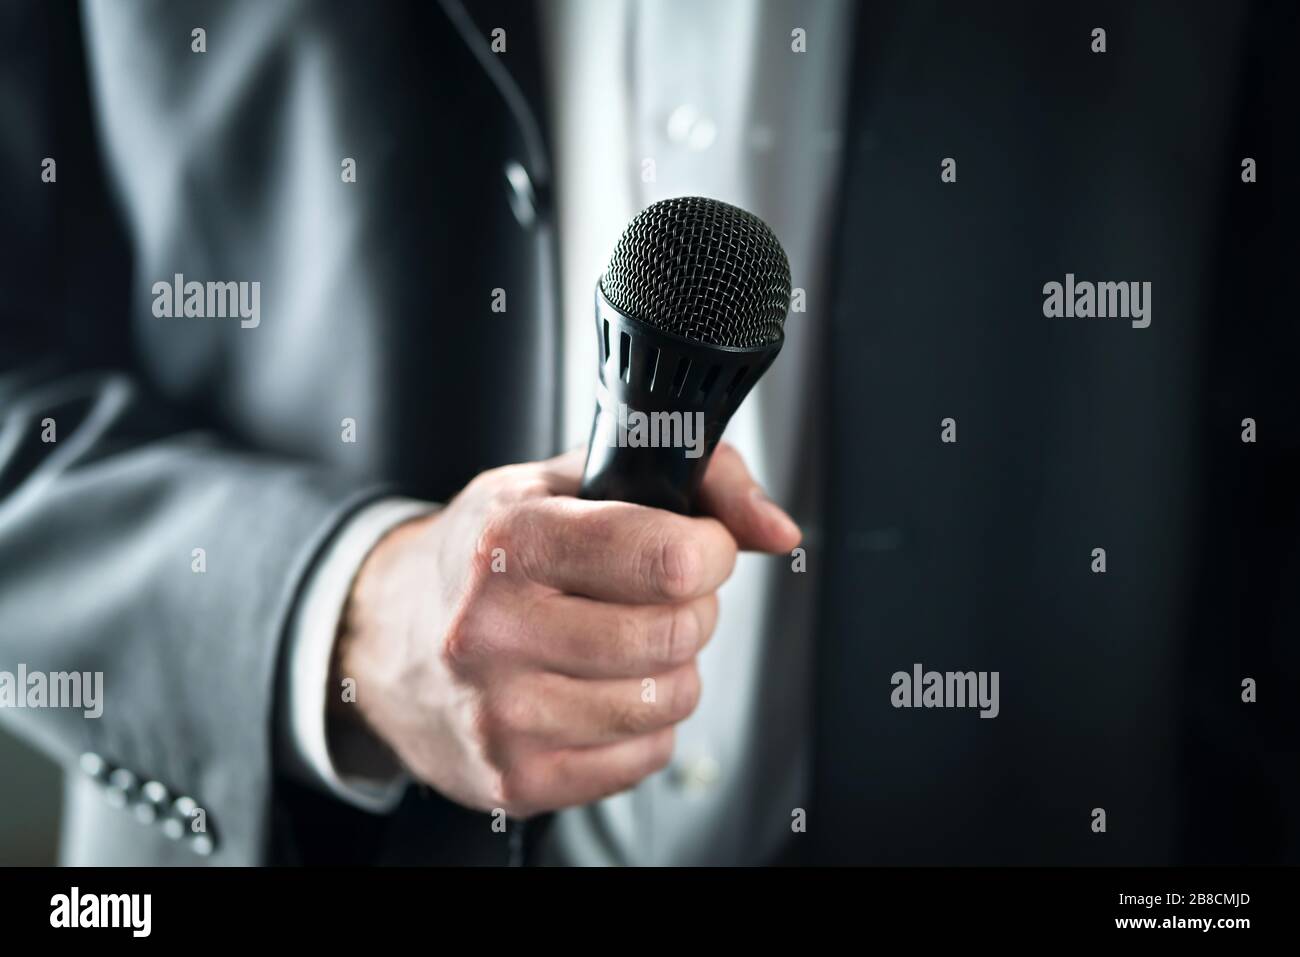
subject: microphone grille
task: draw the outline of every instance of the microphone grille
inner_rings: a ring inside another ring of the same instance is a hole
[[[682,197],[655,202],[634,216],[615,248],[600,284],[605,296],[618,311],[656,328],[694,342],[733,347],[753,347],[771,343],[781,336],[791,294],[788,260],[775,234],[760,218],[742,209],[704,197]]]

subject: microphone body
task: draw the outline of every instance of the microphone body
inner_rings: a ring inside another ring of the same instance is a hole
[[[580,493],[583,498],[626,501],[690,515],[709,460],[731,416],[781,350],[791,288],[788,261],[776,235],[758,217],[734,206],[700,196],[657,201],[637,214],[622,235],[595,290],[595,321],[598,346],[597,404]]]
[[[732,414],[779,353],[784,337],[748,349],[695,342],[651,326],[623,313],[609,302],[598,282],[595,295],[595,320],[598,350],[597,404],[579,496],[587,499],[624,501],[686,514],[694,512],[694,502],[710,458]]]

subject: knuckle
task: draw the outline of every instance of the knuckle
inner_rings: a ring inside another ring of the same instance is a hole
[[[464,585],[458,602],[445,629],[442,645],[442,663],[455,673],[460,673],[463,669],[484,664],[495,654],[509,651],[511,647],[510,636],[515,625],[517,614],[508,593],[493,589],[493,576],[479,577],[471,574]]]
[[[475,547],[476,568],[481,571],[490,569],[493,560],[500,550],[509,556],[516,551],[520,543],[522,531],[518,520],[517,507],[503,506],[492,510],[484,521]]]
[[[675,605],[656,615],[650,630],[648,653],[654,664],[671,665],[683,662],[694,652],[698,637],[699,627],[697,618],[689,605]]]
[[[496,693],[490,700],[487,708],[488,720],[498,739],[511,739],[526,734],[532,726],[534,709],[529,695],[512,691]]]
[[[462,497],[478,502],[480,507],[486,506],[491,507],[492,503],[509,497],[509,490],[512,484],[513,471],[519,466],[508,465],[482,471],[473,477],[466,485],[458,497]]]
[[[643,619],[638,613],[618,614],[615,620],[615,640],[619,654],[620,662],[639,662],[640,657],[647,653],[645,646],[652,643],[654,639],[647,636],[647,629]]]
[[[487,473],[492,479],[492,487],[498,498],[505,502],[516,503],[551,495],[543,470],[535,463],[517,463],[496,468]]]
[[[650,584],[660,595],[670,600],[679,601],[690,597],[700,585],[703,575],[703,559],[698,549],[690,542],[675,535],[670,535],[650,550],[648,561]]]
[[[611,727],[617,734],[634,735],[642,733],[654,724],[655,716],[654,705],[643,701],[639,695],[619,704],[614,708],[611,717]]]
[[[494,560],[504,556],[506,570],[512,574],[517,572],[525,578],[531,578],[538,563],[547,557],[542,552],[543,541],[536,531],[538,517],[536,511],[538,504],[536,500],[514,502],[499,502],[484,521],[475,552],[475,578],[480,582],[491,580]]]
[[[542,577],[541,572],[553,560],[556,543],[547,541],[546,530],[549,526],[546,510],[550,507],[543,501],[537,498],[513,503],[505,507],[497,521],[501,528],[499,534],[507,540],[508,544],[504,546],[514,569],[527,580],[537,580]]]
[[[499,689],[481,693],[475,710],[474,731],[480,747],[489,760],[498,760],[510,752],[517,740],[527,734],[533,720],[533,709],[530,696],[519,693],[514,689]]]
[[[463,673],[478,659],[478,642],[474,630],[469,626],[467,614],[463,612],[454,619],[445,632],[441,652],[442,662],[452,673]]]
[[[517,603],[511,600],[507,591],[493,589],[487,580],[469,584],[445,631],[441,648],[441,664],[454,675],[465,677],[489,669],[503,662],[510,662],[518,655],[521,643],[517,636],[521,629],[520,614]]]
[[[474,745],[490,766],[494,766],[502,753],[500,728],[497,723],[497,717],[485,696],[480,698],[474,703],[471,724],[471,737]]]

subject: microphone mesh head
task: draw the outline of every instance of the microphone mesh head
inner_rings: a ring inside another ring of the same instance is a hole
[[[753,347],[771,343],[781,336],[790,298],[790,277],[787,257],[774,233],[761,219],[742,209],[708,198],[684,197],[655,202],[636,215],[617,244],[600,284],[607,300],[622,313],[658,329],[695,342],[734,347]]]

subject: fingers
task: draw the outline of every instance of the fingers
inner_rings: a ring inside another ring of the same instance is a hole
[[[590,681],[546,673],[526,675],[504,683],[493,691],[484,706],[484,719],[494,739],[519,747],[551,749],[598,746],[640,736],[669,727],[687,718],[698,704],[702,689],[697,666],[692,662],[654,677]]]
[[[691,661],[707,643],[717,625],[718,597],[713,593],[679,604],[617,605],[564,594],[550,594],[528,609],[526,621],[510,630],[517,654],[532,666],[574,678],[636,678],[659,674]]]
[[[750,474],[741,456],[731,444],[722,441],[712,456],[699,493],[699,504],[703,512],[716,518],[728,529],[742,549],[775,552],[788,552],[800,543],[802,532],[786,512],[768,498]],[[548,486],[555,495],[572,496],[577,494],[587,451],[580,446],[542,463]]]
[[[802,537],[800,529],[784,511],[767,497],[751,476],[742,458],[734,447],[724,442],[714,452],[700,489],[699,503],[704,512],[717,518],[728,529],[741,549],[771,552],[788,552],[798,545]]]
[[[670,761],[674,726],[695,711],[702,691],[696,657],[714,631],[718,614],[717,591],[734,569],[737,547],[787,552],[800,542],[801,531],[781,509],[766,499],[735,449],[723,444],[713,454],[699,498],[705,517],[690,517],[628,503],[577,500],[585,456],[582,448],[531,466],[493,470],[467,499],[479,504],[472,602],[464,607],[444,639],[443,666],[474,689],[468,735],[493,777],[475,793],[522,815],[594,801],[632,786]]]
[[[673,729],[667,728],[655,733],[599,747],[532,754],[522,757],[502,778],[503,799],[516,816],[525,817],[543,810],[586,804],[631,788],[644,778],[666,767],[671,759],[674,741]]]
[[[499,534],[506,554],[514,556],[522,573],[531,580],[566,593],[606,601],[632,604],[684,602],[715,591],[730,576],[736,557],[736,544],[725,528],[713,518],[691,518],[627,503],[586,501],[559,496],[529,501],[513,512]]]

